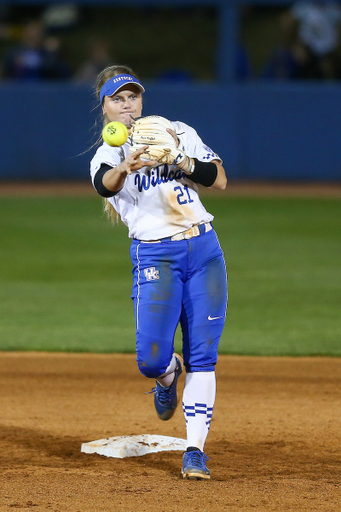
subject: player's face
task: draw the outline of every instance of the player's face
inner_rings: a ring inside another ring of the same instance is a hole
[[[120,90],[118,93],[110,97],[106,96],[104,97],[103,106],[103,114],[108,116],[110,121],[118,121],[124,124],[128,127],[130,126],[133,118],[140,117],[142,113],[142,93],[136,87],[128,85]]]

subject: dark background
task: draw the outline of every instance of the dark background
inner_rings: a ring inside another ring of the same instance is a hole
[[[90,0],[75,3],[77,15],[73,22],[50,25],[46,35],[57,37],[60,43],[60,54],[69,67],[70,75],[67,79],[23,82],[10,80],[3,74],[0,84],[0,114],[3,126],[0,147],[2,157],[1,180],[88,179],[88,164],[101,128],[100,113],[93,89],[93,82],[82,82],[76,79],[77,71],[88,57],[89,45],[98,38],[107,44],[111,62],[129,65],[136,71],[146,87],[144,114],[158,114],[193,125],[204,141],[222,156],[229,179],[256,180],[339,181],[341,176],[341,147],[339,143],[341,104],[341,83],[338,76],[333,80],[266,80],[262,74],[268,58],[283,38],[279,18],[292,4],[270,1],[266,3],[230,1],[204,2],[200,0],[183,2],[149,1],[145,0],[100,2],[95,5]],[[2,62],[11,47],[20,41],[23,24],[30,19],[43,19],[51,2],[0,2],[0,55]],[[241,47],[247,60],[247,70],[240,71],[238,56]]]

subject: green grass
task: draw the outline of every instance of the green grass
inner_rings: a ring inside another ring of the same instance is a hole
[[[134,322],[131,294],[131,270],[127,230],[123,224],[112,226],[102,215],[100,198],[55,198],[0,198],[0,350],[47,350],[51,351],[134,352]],[[220,353],[266,355],[341,355],[341,265],[341,201],[334,199],[292,199],[230,198],[222,196],[203,197],[204,204],[215,216],[215,225],[225,254],[229,277],[229,305],[225,330],[221,339]],[[179,331],[176,337],[176,348],[180,350],[181,340]]]
[[[232,353],[271,355],[309,355],[316,354],[341,355],[341,269],[340,265],[341,247],[341,202],[337,200],[309,199],[237,199],[228,201],[223,213],[219,207],[219,218],[215,225],[221,236],[229,273],[230,307],[228,313],[228,320],[222,350]]]

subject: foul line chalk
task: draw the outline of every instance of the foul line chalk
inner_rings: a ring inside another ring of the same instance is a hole
[[[186,440],[173,437],[166,436],[142,434],[143,435],[113,437],[81,444],[81,452],[89,454],[97,453],[97,454],[109,457],[120,458],[142,456],[150,453],[154,453],[162,451],[186,451]]]

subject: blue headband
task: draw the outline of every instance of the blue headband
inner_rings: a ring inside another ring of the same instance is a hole
[[[111,96],[118,92],[119,89],[128,84],[136,85],[142,92],[146,92],[144,88],[141,84],[138,79],[130,75],[121,75],[117,75],[105,82],[100,91],[100,101],[102,105],[102,103],[104,96]]]

